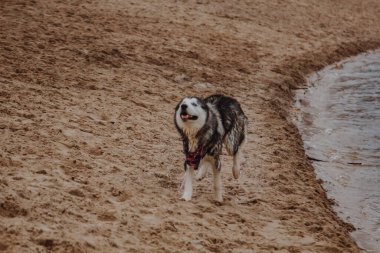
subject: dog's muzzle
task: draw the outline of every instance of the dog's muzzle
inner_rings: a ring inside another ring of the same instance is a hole
[[[198,116],[188,114],[186,110],[182,110],[180,114],[181,118],[183,121],[190,120],[194,120],[198,119]]]
[[[189,107],[185,104],[183,104],[182,103],[181,108],[180,116],[183,121],[190,120],[194,120],[198,119],[198,117],[190,114],[187,111],[187,107]]]

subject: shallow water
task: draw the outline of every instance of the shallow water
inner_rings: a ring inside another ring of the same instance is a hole
[[[356,229],[351,235],[365,252],[380,252],[380,49],[373,52],[357,56],[328,67],[310,76],[308,80],[310,89],[296,91],[295,113],[296,123],[302,136],[306,152],[312,161],[318,177],[324,180],[323,186],[328,192],[329,197],[335,199],[337,204],[334,208],[344,220],[354,225]]]

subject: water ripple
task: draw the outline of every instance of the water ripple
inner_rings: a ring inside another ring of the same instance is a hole
[[[327,189],[329,196],[335,199],[338,204],[335,208],[341,217],[355,226],[356,230],[351,234],[365,252],[380,252],[380,50],[360,55],[330,66],[312,75],[308,80],[310,89],[303,91],[298,91],[295,96],[296,100],[295,104],[296,110],[295,120],[303,139],[306,152],[311,159],[318,175],[324,182],[323,186]]]

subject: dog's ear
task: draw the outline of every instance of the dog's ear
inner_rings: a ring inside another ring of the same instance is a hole
[[[201,100],[200,101],[201,108],[207,111],[208,111],[208,107],[205,101],[203,99]]]
[[[197,100],[202,109],[207,110],[207,106],[206,104],[203,96],[199,96],[201,97],[196,97]]]

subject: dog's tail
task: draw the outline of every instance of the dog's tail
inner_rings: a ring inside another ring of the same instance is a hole
[[[233,166],[232,170],[234,178],[238,179],[240,175],[240,166],[242,151],[242,147],[246,144],[247,140],[248,126],[248,120],[244,114],[240,119],[240,123],[235,124],[229,133],[227,133],[225,140],[225,146],[229,155],[233,156]]]
[[[241,145],[241,146],[245,145],[248,141],[248,119],[244,114],[244,139],[242,144]]]

